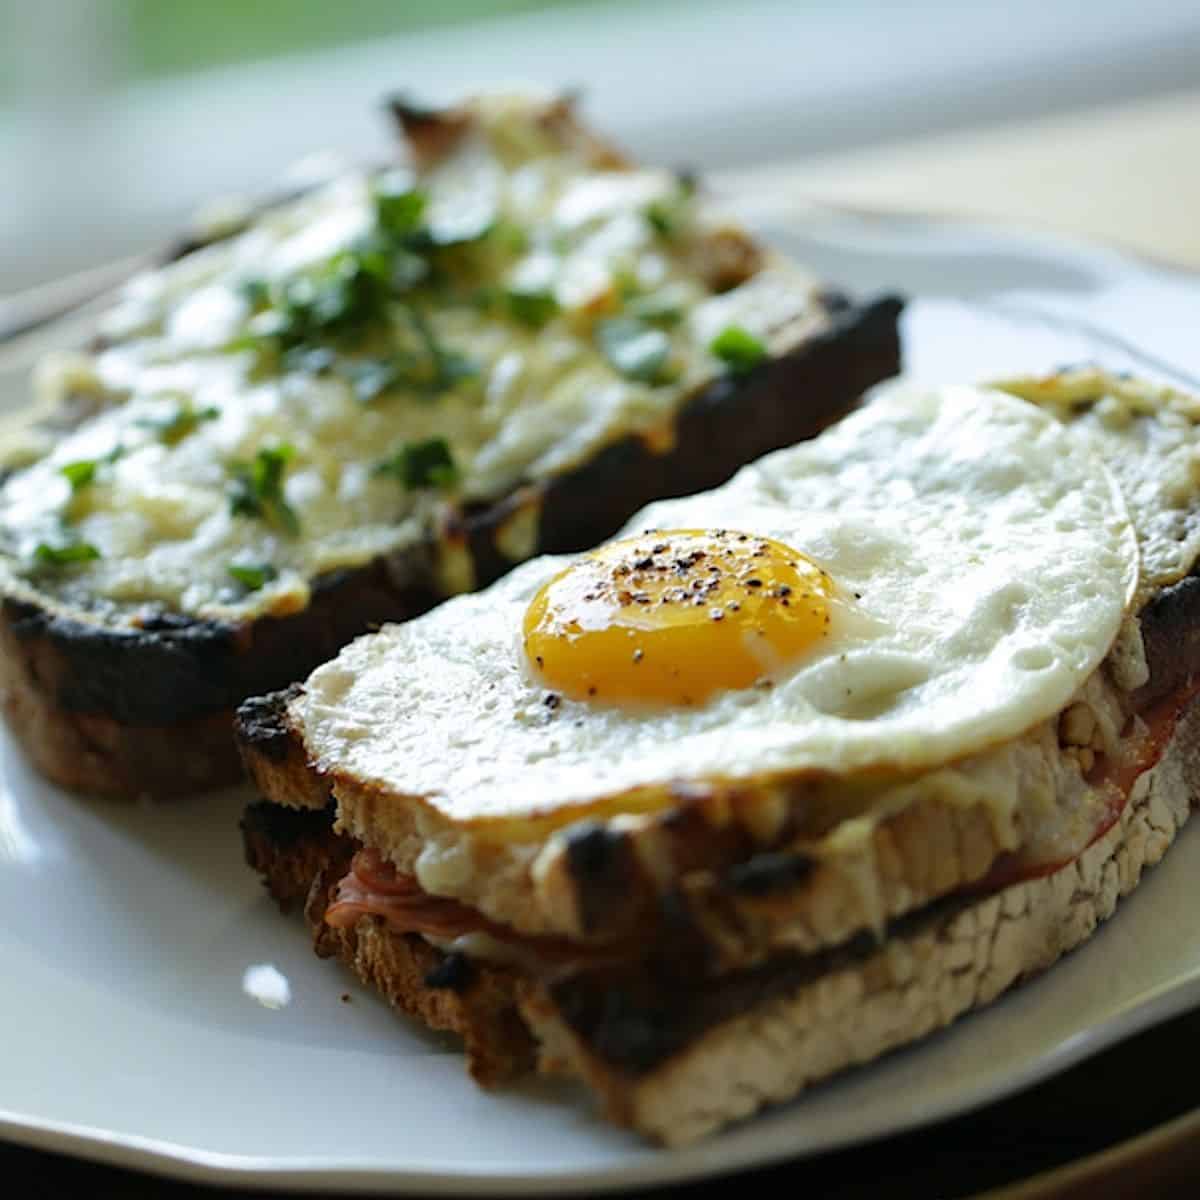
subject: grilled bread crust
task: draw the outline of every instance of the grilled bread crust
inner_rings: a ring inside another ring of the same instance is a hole
[[[1046,876],[1017,883],[985,897],[950,903],[899,925],[878,945],[866,943],[829,955],[773,964],[703,991],[656,990],[586,986],[582,980],[553,985],[523,984],[520,1011],[539,1040],[539,1066],[544,1072],[579,1077],[594,1091],[608,1118],[667,1146],[693,1142],[770,1104],[786,1101],[817,1081],[921,1038],[1043,971],[1090,936],[1167,850],[1200,794],[1200,705],[1193,704],[1160,763],[1140,777],[1119,821],[1073,862]]]
[[[580,551],[609,536],[648,501],[714,487],[743,464],[774,449],[813,436],[852,407],[864,390],[899,370],[898,300],[888,298],[859,308],[837,295],[823,299],[827,320],[815,331],[798,329],[795,347],[744,376],[719,378],[688,401],[677,416],[672,447],[665,452],[632,435],[615,442],[582,466],[486,506],[463,510],[436,541],[315,581],[311,603],[300,613],[233,624],[169,614],[133,630],[107,627],[86,612],[62,608],[48,597],[0,595],[0,698],[13,731],[39,770],[64,788],[95,794],[167,797],[235,782],[242,770],[230,730],[234,709],[244,697],[271,692],[303,677],[354,637],[381,623],[412,618],[446,596],[435,565],[447,550],[470,557],[476,587],[488,584],[515,564],[504,552],[506,528],[532,510],[537,514],[536,554]]]
[[[318,956],[337,958],[365,983],[376,988],[395,1009],[423,1022],[427,1027],[460,1036],[471,1076],[481,1085],[489,1088],[535,1068],[536,1044],[517,1010],[518,975],[512,970],[470,962],[460,955],[446,954],[419,936],[392,933],[378,918],[362,917],[352,928],[335,930],[323,923],[331,889],[344,874],[356,846],[350,839],[332,832],[331,815],[320,809],[293,810],[265,802],[248,807],[241,823],[247,860],[273,898],[286,910],[302,903]]]
[[[274,897],[286,905],[303,899],[318,953],[338,959],[383,993],[396,1009],[462,1037],[472,1077],[489,1086],[519,1073],[534,1061],[542,1073],[580,1078],[594,1093],[606,1117],[664,1145],[695,1141],[766,1106],[789,1100],[813,1083],[923,1037],[1041,972],[1091,935],[1166,851],[1200,795],[1200,703],[1191,704],[1159,763],[1140,777],[1119,821],[1073,862],[1041,878],[1018,882],[992,894],[950,900],[895,923],[880,943],[865,937],[828,953],[787,957],[692,988],[679,970],[628,975],[574,975],[555,982],[535,982],[509,969],[447,955],[417,935],[391,932],[378,917],[362,917],[351,929],[336,931],[322,924],[331,884],[341,877],[357,844],[334,832],[322,807],[289,808],[263,801],[248,808],[243,824],[248,860]]]

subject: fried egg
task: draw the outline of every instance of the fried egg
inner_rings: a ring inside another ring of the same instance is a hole
[[[321,767],[421,799],[443,818],[466,826],[575,819],[585,811],[646,811],[669,803],[680,781],[928,769],[1016,736],[1061,709],[1113,644],[1138,582],[1138,550],[1122,497],[1103,465],[1054,418],[1025,402],[982,388],[944,388],[887,395],[809,443],[771,454],[712,492],[649,506],[614,541],[583,557],[535,559],[482,593],[456,598],[422,618],[361,638],[310,677],[303,702],[307,744]]]

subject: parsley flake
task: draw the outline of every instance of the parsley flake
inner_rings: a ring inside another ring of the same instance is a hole
[[[728,325],[710,342],[709,349],[711,353],[726,364],[733,373],[738,374],[747,372],[759,364],[767,355],[766,346],[761,340],[739,325]]]
[[[696,190],[696,180],[692,175],[682,174],[677,179],[676,187],[670,194],[650,202],[643,211],[643,215],[656,234],[665,239],[673,239],[681,233],[691,217],[691,202]]]
[[[374,474],[395,477],[409,489],[452,486],[460,477],[447,441],[439,436],[421,442],[407,443],[394,455],[376,465]]]
[[[512,317],[521,323],[534,328],[539,328],[544,325],[558,313],[559,305],[553,293],[547,290],[534,290],[510,289],[505,294],[506,305]]]
[[[278,572],[274,566],[269,563],[256,564],[238,563],[231,563],[226,566],[229,575],[248,590],[252,591],[261,589],[266,583],[275,580],[278,576]]]
[[[101,555],[98,549],[91,543],[80,540],[68,540],[56,543],[41,542],[34,548],[33,557],[37,564],[46,566],[59,567],[82,563],[99,559]]]
[[[419,226],[427,205],[427,194],[413,186],[413,177],[408,171],[394,170],[381,175],[375,182],[373,193],[377,222],[381,230],[392,239],[402,239],[415,232]]]
[[[65,464],[60,469],[60,474],[66,478],[70,485],[72,493],[76,493],[93,482],[98,464],[96,460],[79,460]]]
[[[174,445],[194,431],[201,423],[216,419],[220,416],[220,409],[211,405],[197,410],[190,402],[185,401],[178,404],[171,410],[157,416],[148,416],[138,419],[136,424],[156,433],[161,440],[168,445]]]
[[[77,460],[63,465],[58,471],[70,484],[72,495],[77,494],[92,483],[100,466],[114,462],[124,453],[124,447],[118,442],[111,450],[104,455],[95,459]]]
[[[474,378],[479,374],[479,367],[467,356],[442,344],[425,315],[416,305],[408,307],[409,318],[429,360],[429,373],[426,379],[415,378],[411,381],[415,384],[423,383],[426,391],[435,394],[448,390],[463,380]]]
[[[265,280],[255,277],[250,277],[241,281],[237,288],[238,292],[252,311],[258,311],[266,307],[270,301],[270,287]]]
[[[276,447],[260,449],[251,463],[237,462],[231,464],[232,478],[229,490],[230,510],[233,514],[259,518],[293,535],[299,532],[299,519],[283,496],[283,476],[294,451],[290,445],[282,444]]]

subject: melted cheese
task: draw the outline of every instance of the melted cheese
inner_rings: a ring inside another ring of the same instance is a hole
[[[707,349],[715,326],[737,321],[767,341],[812,310],[811,288],[767,270],[726,295],[713,296],[696,262],[703,221],[692,212],[683,231],[666,235],[647,218],[647,206],[678,201],[678,181],[668,171],[597,169],[576,146],[554,144],[521,105],[482,105],[474,129],[449,156],[417,179],[429,229],[493,231],[441,254],[442,280],[403,295],[366,352],[350,351],[349,359],[421,351],[409,304],[418,303],[438,345],[471,362],[475,371],[430,395],[403,385],[364,403],[346,371],[319,372],[288,360],[267,371],[253,349],[234,349],[254,319],[246,283],[282,287],[370,235],[377,222],[372,177],[352,174],[259,219],[241,234],[133,281],[102,327],[104,349],[41,373],[48,386],[75,395],[82,377],[106,406],[5,483],[0,495],[0,548],[12,572],[29,574],[39,545],[83,540],[100,553],[93,561],[37,568],[38,590],[120,622],[147,605],[224,619],[293,611],[306,605],[312,579],[437,537],[451,504],[493,501],[522,484],[569,470],[621,435],[661,431],[688,395],[724,369]],[[683,305],[682,319],[669,328],[671,380],[652,384],[619,373],[599,349],[594,322],[621,312],[627,296],[666,290]],[[299,530],[231,511],[230,486],[235,466],[282,444],[291,448],[281,487]],[[403,446],[444,439],[458,472],[454,487],[410,487],[373,469]],[[538,327],[496,302],[479,303],[488,290],[517,289],[553,296],[558,310]],[[274,577],[250,591],[231,577],[230,565],[266,566]],[[160,427],[180,410],[203,415],[183,437],[164,439]],[[62,469],[80,461],[97,462],[93,479],[74,492]],[[512,552],[527,555],[528,531],[513,530]],[[447,568],[459,587],[470,585],[469,572]]]
[[[1114,376],[1093,368],[1070,369],[1044,378],[1018,378],[996,385],[1047,409],[1087,438],[1115,475],[1137,529],[1142,560],[1138,599],[1142,602],[1190,572],[1200,554],[1200,447],[1196,431],[1200,421],[1200,399],[1137,379]]]

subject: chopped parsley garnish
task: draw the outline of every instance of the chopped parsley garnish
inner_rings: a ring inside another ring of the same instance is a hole
[[[316,373],[338,369],[338,355],[373,349],[391,340],[401,309],[406,310],[429,358],[428,370],[393,371],[395,384],[406,382],[427,394],[443,391],[478,371],[464,355],[440,346],[410,302],[410,295],[417,286],[441,287],[453,258],[442,261],[437,251],[476,241],[495,231],[515,246],[520,228],[498,220],[494,196],[470,191],[434,204],[405,169],[380,174],[371,187],[375,218],[371,230],[324,261],[280,281],[244,280],[239,288],[253,311],[242,332],[225,347],[230,351],[251,350],[256,355],[255,372],[260,375],[286,370]],[[381,393],[377,376],[363,386],[370,398]]]
[[[411,173],[401,170],[386,172],[375,181],[374,196],[376,215],[379,227],[389,238],[400,240],[415,232],[419,226],[427,204],[427,194],[413,186]]]
[[[386,323],[393,292],[411,286],[425,274],[424,264],[413,255],[395,256],[371,238],[364,238],[312,269],[306,270],[270,291],[270,304],[249,321],[244,332],[226,347],[232,351],[251,349],[258,355],[259,369],[276,370],[281,364],[297,369],[314,370],[309,354],[333,355],[323,343],[355,344]]]
[[[505,292],[505,300],[508,310],[516,321],[534,328],[540,328],[556,315],[559,310],[559,305],[553,293],[547,290],[534,290],[510,289]]]
[[[501,217],[494,222],[488,235],[507,253],[514,256],[522,254],[528,250],[530,243],[530,236],[528,230],[511,219]]]
[[[767,355],[767,348],[761,340],[740,326],[731,325],[724,328],[711,342],[709,346],[710,352],[726,364],[734,374],[747,372],[759,364]]]
[[[252,591],[260,589],[267,583],[274,580],[278,577],[278,572],[274,566],[268,563],[252,564],[230,563],[227,567],[229,575],[248,590]]]
[[[33,551],[34,561],[40,565],[58,567],[82,563],[99,559],[101,555],[98,549],[90,543],[82,540],[68,540],[56,543],[40,542]]]
[[[59,469],[59,473],[68,480],[73,496],[94,482],[98,468],[102,465],[113,463],[120,457],[124,450],[123,446],[118,442],[111,450],[104,455],[95,459],[78,460],[65,464]]]
[[[212,405],[197,410],[190,402],[185,401],[176,405],[173,410],[164,413],[160,416],[149,416],[138,419],[136,424],[144,428],[154,431],[163,442],[172,446],[194,431],[202,423],[220,417],[220,410]]]
[[[418,253],[436,248],[455,246],[476,241],[490,233],[498,223],[494,200],[489,195],[464,190],[451,204],[444,200],[431,206],[427,193],[414,186],[412,175],[402,170],[388,172],[375,182],[374,197],[378,228],[394,248]]]
[[[294,452],[291,446],[284,444],[273,448],[260,449],[251,463],[237,462],[231,464],[232,480],[229,491],[230,509],[233,514],[259,518],[293,535],[299,533],[299,519],[283,496],[283,475]]]
[[[663,331],[632,318],[620,317],[601,322],[597,327],[596,334],[601,350],[614,368],[626,377],[652,384],[669,382],[668,360],[671,348],[670,339]]]
[[[60,468],[60,472],[68,481],[71,487],[72,493],[76,493],[94,481],[98,460],[79,460],[64,465]]]
[[[466,356],[443,345],[437,337],[426,317],[417,308],[408,308],[411,325],[421,347],[418,353],[398,352],[386,359],[365,359],[345,362],[340,369],[349,382],[359,400],[367,404],[396,389],[405,389],[429,397],[443,393],[464,380],[476,377],[479,373],[479,367]]]
[[[690,218],[691,210],[691,202],[696,190],[696,182],[694,177],[689,175],[679,175],[675,189],[670,194],[649,203],[643,211],[647,221],[655,232],[663,238],[670,239],[678,236]]]
[[[395,477],[409,489],[429,487],[450,487],[460,477],[447,441],[439,436],[424,441],[405,444],[397,453],[376,465],[375,474]]]
[[[427,392],[436,394],[455,386],[459,381],[476,377],[479,373],[479,366],[462,353],[444,346],[437,337],[425,314],[416,305],[410,305],[407,310],[410,320],[428,358],[430,370],[427,378],[413,378],[412,383],[423,384]]]
[[[257,311],[267,306],[270,301],[270,289],[268,284],[265,280],[251,277],[243,280],[238,286],[238,291],[252,311]]]

